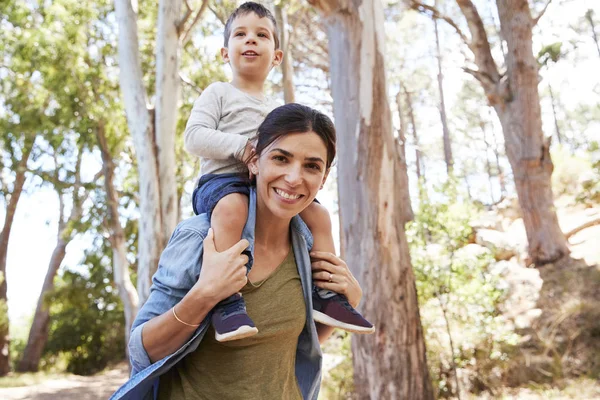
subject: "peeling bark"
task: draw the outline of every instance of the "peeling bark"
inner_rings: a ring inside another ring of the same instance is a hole
[[[157,152],[158,145],[155,138],[153,111],[148,105],[146,90],[144,86],[139,49],[136,15],[129,0],[115,0],[115,8],[119,30],[118,39],[118,49],[120,72],[120,86],[123,96],[129,130],[132,136],[138,162],[139,178],[140,204],[139,234],[138,243],[138,275],[137,288],[141,307],[148,297],[151,284],[151,277],[157,268],[160,254],[166,242],[164,235],[161,207],[159,164],[159,158]],[[168,116],[166,122],[160,117],[165,126],[171,123]],[[165,71],[165,79],[170,79],[171,75]],[[168,178],[174,181],[174,175]],[[161,146],[169,147],[162,142]],[[165,12],[164,4],[161,10]],[[163,155],[167,157],[168,150]],[[163,135],[162,139],[169,140]],[[175,204],[174,208],[176,213],[177,208]]]
[[[356,396],[362,399],[434,399],[427,366],[424,339],[420,321],[415,284],[402,217],[396,210],[403,197],[390,188],[399,184],[400,163],[392,131],[391,114],[387,98],[384,62],[384,22],[382,4],[377,0],[368,0],[353,2],[330,0],[317,0],[313,3],[325,17],[328,28],[334,113],[338,135],[339,162],[338,173],[340,200],[340,216],[343,248],[350,267],[364,289],[363,314],[375,324],[377,331],[374,335],[358,335],[353,337],[354,376]]]

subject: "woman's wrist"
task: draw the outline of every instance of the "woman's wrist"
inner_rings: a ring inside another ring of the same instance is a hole
[[[193,325],[200,324],[203,319],[214,307],[218,301],[211,295],[201,287],[197,287],[190,291],[176,306],[176,311],[177,317],[188,324]]]

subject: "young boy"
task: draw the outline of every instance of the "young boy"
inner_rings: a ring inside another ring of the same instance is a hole
[[[217,251],[223,251],[239,241],[248,216],[248,181],[242,174],[248,175],[245,163],[253,153],[251,141],[257,129],[268,113],[279,105],[263,94],[264,83],[271,69],[280,64],[284,52],[280,49],[276,23],[272,14],[262,5],[252,2],[243,4],[231,14],[225,26],[224,43],[221,54],[225,62],[230,64],[233,74],[231,83],[218,82],[209,85],[196,101],[185,130],[185,147],[187,151],[201,158],[201,178],[193,196],[193,207],[196,214],[209,213]],[[371,333],[375,328],[349,305],[344,297],[333,292],[320,289],[313,290],[314,318],[317,322],[359,333]],[[211,321],[215,330],[216,340],[221,342],[239,339],[256,334],[258,330],[246,312],[245,303],[240,293],[221,301],[215,308]],[[316,201],[300,214],[313,234],[314,242],[313,250],[335,253],[330,217],[326,209]],[[249,258],[248,269],[252,266],[252,254],[247,254]]]

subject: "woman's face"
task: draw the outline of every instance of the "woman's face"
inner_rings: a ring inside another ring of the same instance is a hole
[[[256,176],[257,190],[257,206],[261,210],[270,212],[273,216],[284,219],[290,219],[306,208],[313,200],[326,179],[328,171],[326,171],[327,150],[324,142],[317,134],[312,132],[287,134],[278,139],[265,149],[259,157],[253,159],[249,166],[252,173]]]

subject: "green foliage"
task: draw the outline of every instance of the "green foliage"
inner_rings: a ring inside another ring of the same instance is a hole
[[[340,361],[337,365],[328,371],[323,381],[322,390],[321,394],[325,400],[334,400],[351,399],[354,390],[353,379],[353,370],[351,344],[351,335],[346,332],[342,332],[340,337],[332,337],[328,342],[329,348],[325,350],[329,355]]]
[[[589,150],[592,160],[591,171],[581,179],[581,190],[576,198],[577,201],[591,206],[600,204],[600,146],[599,142],[592,142],[589,146]]]
[[[49,332],[49,339],[45,348],[43,366],[53,365],[62,355],[66,360],[68,372],[83,375],[89,375],[104,369],[109,363],[122,360],[125,356],[124,327],[123,307],[112,284],[111,259],[111,248],[102,242],[96,249],[87,253],[83,265],[76,270],[67,270],[58,278],[55,290],[44,299],[50,306],[51,322]]]
[[[440,397],[447,397],[456,393],[455,375],[460,368],[467,375],[472,385],[477,385],[481,389],[492,385],[488,378],[491,371],[505,361],[507,348],[515,344],[518,337],[499,311],[504,294],[499,277],[492,267],[494,260],[490,251],[470,242],[473,234],[469,222],[475,215],[477,207],[461,198],[455,188],[457,184],[450,182],[437,189],[433,197],[436,201],[424,200],[416,212],[414,221],[408,225],[407,232],[419,298],[421,319],[426,337],[428,360],[433,381]]]

